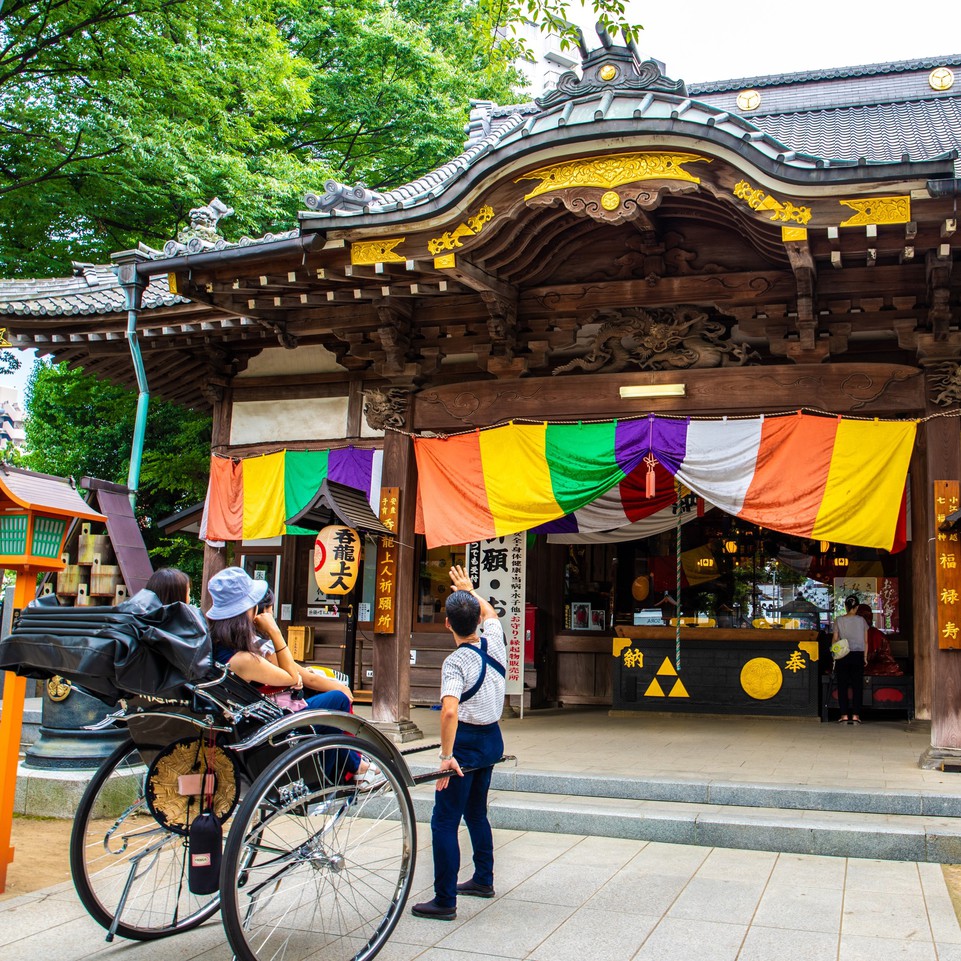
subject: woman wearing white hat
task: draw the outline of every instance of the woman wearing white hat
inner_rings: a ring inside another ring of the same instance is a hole
[[[257,607],[264,598],[268,589],[266,581],[252,579],[241,567],[228,567],[212,577],[207,585],[213,604],[206,614],[214,659],[229,666],[231,671],[269,696],[285,692],[303,690],[303,677],[283,638],[270,609],[256,614]],[[349,712],[351,708],[350,697],[341,690],[332,690],[314,694],[305,699],[306,706]],[[344,766],[351,774],[363,774],[369,766],[356,751],[345,751]],[[271,641],[276,664],[261,655],[262,641],[258,633]],[[315,726],[316,731],[334,730]]]
[[[231,671],[240,677],[261,687],[302,689],[303,685],[296,663],[283,639],[272,613],[266,612],[255,615],[255,609],[266,593],[268,586],[266,581],[252,579],[241,567],[228,567],[212,577],[207,586],[213,603],[206,615],[215,660],[230,666]],[[258,631],[271,639],[278,663],[274,664],[259,654]]]

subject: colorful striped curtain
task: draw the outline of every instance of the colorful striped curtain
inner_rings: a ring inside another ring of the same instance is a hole
[[[916,430],[916,422],[852,420],[799,413],[790,415],[704,421],[658,417],[596,424],[510,425],[448,438],[414,438],[418,470],[418,518],[429,547],[462,543],[533,529],[573,513],[579,530],[613,529],[645,515],[640,495],[645,456],[652,453],[666,474],[730,515],[785,533],[855,545],[891,549]],[[664,508],[660,473],[650,513]]]
[[[216,456],[211,459],[210,479],[200,534],[201,539],[212,542],[271,538],[284,534],[314,533],[305,529],[285,526],[285,520],[301,510],[310,502],[325,478],[366,492],[375,512],[378,508],[383,452],[349,448],[315,451],[280,451],[272,454],[238,460]]]

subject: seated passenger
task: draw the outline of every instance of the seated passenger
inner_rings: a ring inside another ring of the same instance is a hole
[[[234,674],[251,683],[268,697],[283,692],[303,692],[304,684],[301,672],[284,640],[272,613],[266,610],[256,613],[268,590],[267,582],[253,579],[240,567],[228,567],[210,578],[208,588],[213,604],[206,614],[214,659],[219,663],[227,665]],[[345,690],[320,691],[305,698],[307,707],[350,712],[351,700]],[[350,752],[344,767],[351,773],[363,773],[367,766],[356,752]],[[273,649],[272,660],[262,654],[262,642],[259,634],[268,639]],[[314,727],[319,733],[334,732],[338,730]]]

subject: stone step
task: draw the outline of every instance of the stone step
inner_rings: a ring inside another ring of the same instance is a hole
[[[489,813],[492,826],[499,829],[635,839],[702,846],[890,860],[953,863],[961,862],[961,823],[950,817],[790,809],[617,798],[548,795],[515,791],[491,791]],[[429,824],[433,802],[433,785],[419,785],[412,793],[417,821]]]
[[[799,810],[947,817],[961,817],[961,793],[937,791],[829,788],[799,784],[787,785],[660,777],[623,777],[538,771],[509,768],[506,763],[495,768],[491,789],[502,791],[518,791],[537,794],[676,802]],[[413,773],[421,773],[432,769],[421,765],[410,764]]]

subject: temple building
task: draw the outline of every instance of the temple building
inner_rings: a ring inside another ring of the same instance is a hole
[[[164,248],[118,252],[113,267],[78,264],[74,278],[2,283],[0,307],[11,343],[135,387],[127,330],[133,316],[150,394],[213,413],[211,487],[201,524],[208,577],[232,556],[275,586],[284,627],[311,627],[316,659],[339,664],[348,606],[318,591],[313,579],[314,536],[290,524],[326,479],[364,491],[397,538],[366,546],[356,659],[343,667],[372,699],[374,718],[404,734],[412,704],[433,703],[448,639],[442,611],[450,564],[466,563],[502,614],[512,644],[515,703],[606,706],[614,710],[817,716],[833,708],[825,629],[855,594],[891,646],[882,666],[865,678],[865,706],[932,719],[932,756],[961,747],[961,547],[947,517],[957,511],[961,470],[961,279],[954,269],[961,132],[958,56],[687,85],[601,32],[599,45],[533,103],[473,103],[463,152],[424,177],[384,192],[328,181],[285,234],[229,241],[229,209],[217,200],[192,212],[192,225]]]

